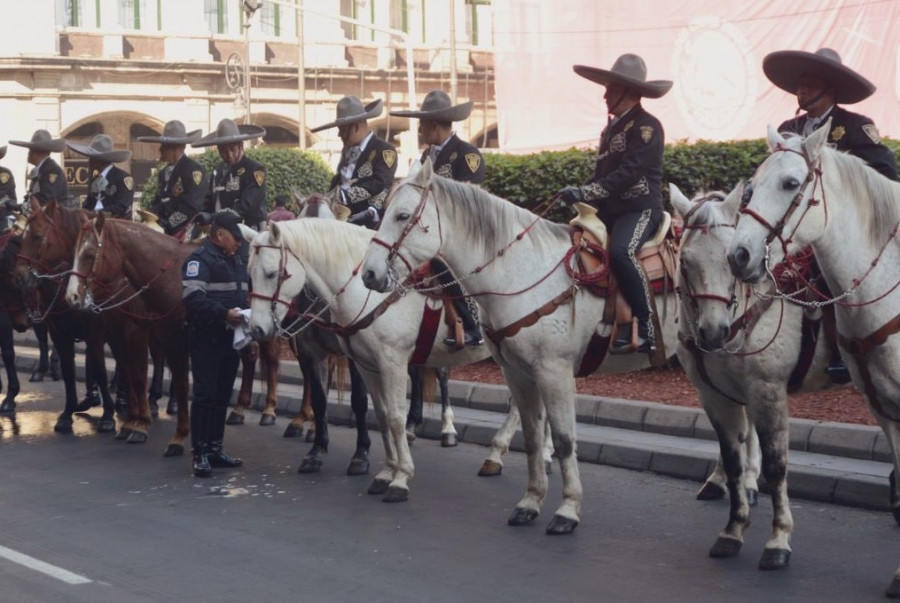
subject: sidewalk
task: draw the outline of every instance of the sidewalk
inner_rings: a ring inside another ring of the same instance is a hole
[[[576,399],[578,427],[578,456],[580,461],[654,473],[701,482],[713,470],[718,451],[714,432],[704,412],[700,409],[594,396],[579,395]],[[790,497],[879,510],[890,510],[888,477],[892,468],[888,442],[878,427],[790,419],[789,491]],[[451,380],[449,390],[459,441],[489,446],[494,434],[505,418],[509,397],[507,387]],[[283,429],[287,418],[299,411],[302,381],[297,363],[285,361],[281,363],[277,410],[280,417],[275,429]],[[28,375],[38,356],[33,334],[16,334],[17,369]],[[352,419],[348,392],[340,404],[334,391],[329,397],[329,421],[336,424],[348,425]],[[420,438],[440,439],[440,405],[426,403],[424,423]],[[264,405],[264,395],[259,391],[263,381],[257,378],[254,385],[253,408],[261,411]],[[512,441],[511,450],[523,452],[523,436],[518,432]],[[83,379],[83,358],[79,355],[75,362],[79,369],[79,379]],[[376,428],[374,413],[369,413],[371,427]],[[114,365],[111,359],[106,365],[111,374]],[[21,387],[27,391],[27,375]],[[248,426],[256,422],[249,416]]]

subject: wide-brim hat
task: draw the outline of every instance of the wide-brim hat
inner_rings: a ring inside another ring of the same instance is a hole
[[[434,90],[427,94],[418,111],[410,110],[388,112],[392,116],[414,118],[439,122],[451,122],[460,121],[468,118],[471,113],[473,105],[472,101],[453,106],[449,95],[441,90]]]
[[[867,98],[875,92],[876,86],[858,73],[843,64],[839,54],[830,48],[821,48],[813,53],[802,51],[778,51],[768,54],[763,60],[763,70],[767,78],[778,87],[792,94],[796,94],[800,78],[805,75],[813,75],[820,76],[833,86],[836,92],[835,102],[842,104],[852,104]]]
[[[336,114],[337,119],[332,122],[319,126],[310,130],[313,133],[327,129],[338,127],[367,120],[379,116],[382,112],[383,108],[381,99],[376,100],[364,106],[359,98],[355,96],[344,96],[337,104]]]
[[[4,158],[5,157],[7,153],[8,147],[7,145],[4,145],[0,146],[0,159]]]
[[[573,70],[580,76],[599,84],[606,86],[613,84],[618,84],[637,91],[642,97],[653,98],[660,98],[671,89],[673,82],[668,80],[646,80],[647,72],[646,64],[640,56],[628,53],[617,58],[611,69],[607,70],[583,65],[574,65]]]
[[[54,139],[48,131],[44,129],[40,129],[35,131],[30,141],[25,141],[9,140],[10,144],[27,148],[33,150],[45,152],[61,152],[65,150],[66,146],[66,142],[63,138]]]
[[[94,136],[89,145],[71,142],[66,143],[71,150],[95,160],[110,163],[116,163],[127,161],[133,153],[129,150],[114,150],[112,138],[105,134],[98,134]]]
[[[136,139],[141,142],[151,142],[163,144],[190,144],[200,138],[202,131],[199,129],[187,132],[184,124],[179,120],[173,120],[166,123],[161,136],[141,136]]]
[[[246,124],[238,125],[232,120],[227,118],[220,121],[215,131],[191,143],[192,147],[203,147],[216,145],[229,144],[262,137],[266,135],[266,130],[260,126]]]

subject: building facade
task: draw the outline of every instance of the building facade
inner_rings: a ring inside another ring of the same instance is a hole
[[[264,145],[305,146],[323,153],[327,161],[336,164],[340,146],[335,129],[311,135],[308,128],[333,120],[337,99],[352,93],[365,101],[382,97],[388,110],[371,124],[379,134],[401,146],[402,166],[418,154],[414,123],[387,116],[387,111],[418,105],[427,92],[438,87],[457,95],[458,102],[474,100],[473,117],[460,125],[459,135],[484,148],[496,144],[496,111],[491,43],[491,6],[480,0],[28,0],[7,13],[7,34],[0,39],[0,111],[6,122],[0,140],[27,139],[39,127],[78,143],[88,141],[98,132],[110,135],[118,148],[132,149],[133,158],[127,165],[140,189],[157,162],[157,145],[137,142],[137,136],[158,135],[166,121],[179,118],[190,129],[212,130],[223,117],[262,125],[267,129]],[[89,178],[83,157],[66,152],[62,160],[73,192],[82,194]],[[11,147],[3,163],[24,181],[25,149]]]

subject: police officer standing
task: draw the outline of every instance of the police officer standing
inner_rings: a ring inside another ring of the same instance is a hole
[[[665,80],[647,81],[646,66],[642,58],[634,54],[622,54],[609,70],[579,65],[573,66],[574,71],[581,76],[606,87],[604,98],[610,118],[606,128],[602,131],[594,175],[586,185],[569,186],[560,191],[560,197],[565,203],[586,202],[597,208],[599,216],[610,232],[608,247],[611,267],[621,291],[638,322],[638,337],[635,348],[632,348],[630,329],[619,329],[609,353],[648,352],[654,349],[655,337],[648,281],[635,252],[658,230],[663,215],[661,189],[664,134],[660,121],[642,107],[641,97],[659,98],[668,92],[673,82]]]
[[[25,197],[25,201],[34,196],[42,206],[50,199],[55,199],[60,203],[64,204],[68,202],[68,191],[66,178],[64,172],[57,162],[49,156],[54,152],[59,153],[64,151],[66,147],[66,141],[62,139],[53,139],[47,130],[41,129],[35,131],[30,141],[10,141],[11,145],[21,146],[29,149],[27,159],[28,163],[34,166],[29,173]]]
[[[134,195],[134,180],[129,173],[113,164],[130,160],[132,154],[131,150],[114,150],[112,138],[105,134],[97,134],[88,145],[71,142],[66,142],[70,149],[89,158],[89,171],[91,175],[88,194],[83,204],[84,209],[95,211],[103,211],[117,217],[130,220]]]
[[[240,216],[232,210],[220,210],[212,217],[209,234],[200,245],[185,261],[182,269],[183,279],[183,297],[190,334],[190,354],[193,386],[191,408],[191,433],[193,452],[193,472],[196,477],[210,477],[213,467],[237,467],[242,465],[242,460],[230,457],[222,450],[227,409],[231,396],[239,362],[239,353],[233,349],[234,329],[242,324],[241,310],[248,307],[249,278],[246,267],[238,252],[243,238],[239,228]]]
[[[417,118],[419,122],[418,130],[420,141],[427,145],[421,157],[422,164],[430,158],[435,173],[446,178],[480,185],[484,179],[484,165],[483,156],[477,148],[457,136],[453,129],[453,123],[467,119],[473,107],[472,101],[453,106],[449,95],[440,90],[435,90],[428,93],[418,111],[407,110],[390,112],[390,116]],[[480,327],[475,318],[475,313],[455,277],[440,260],[432,260],[432,269],[441,284],[445,286],[463,323],[465,345],[480,345],[484,342]],[[461,347],[455,337],[444,338],[444,344],[453,347]]]
[[[202,135],[200,130],[187,132],[183,123],[177,119],[166,123],[161,136],[139,136],[138,141],[159,143],[160,161],[166,165],[158,171],[156,193],[149,206],[150,210],[158,216],[160,224],[168,235],[175,236],[180,235],[192,217],[203,208],[208,187],[206,172],[200,164],[185,154],[186,145],[196,141]]]
[[[210,180],[210,186],[204,205],[204,211],[212,213],[223,209],[232,209],[239,215],[245,225],[258,231],[264,229],[267,217],[266,194],[266,170],[263,165],[247,157],[244,151],[244,141],[263,137],[266,132],[264,128],[252,125],[238,125],[230,119],[222,119],[215,131],[192,143],[192,147],[201,147],[216,146],[222,161],[215,169]],[[242,252],[246,263],[247,256]]]
[[[350,222],[374,228],[380,221],[381,214],[397,168],[397,154],[393,145],[377,137],[368,125],[367,120],[379,116],[383,109],[380,99],[363,106],[359,98],[352,96],[345,96],[337,103],[336,120],[312,129],[312,133],[336,127],[343,144],[342,156],[330,185],[331,190],[337,190],[337,200],[351,210]]]

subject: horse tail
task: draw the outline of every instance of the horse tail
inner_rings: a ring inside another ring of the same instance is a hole
[[[438,391],[437,386],[439,375],[437,369],[428,367],[422,367],[419,369],[420,373],[420,382],[422,385],[422,397],[424,402],[433,403],[438,402]]]
[[[345,355],[329,354],[327,358],[329,380],[328,389],[333,386],[337,393],[338,397],[338,403],[341,404],[343,400],[343,393],[348,380],[349,370],[348,359]]]

